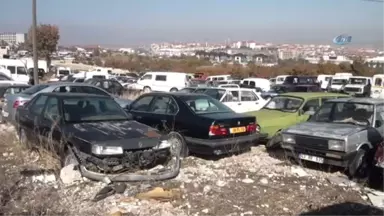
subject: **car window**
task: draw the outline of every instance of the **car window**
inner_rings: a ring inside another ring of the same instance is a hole
[[[99,95],[110,96],[109,94],[97,88],[92,87],[88,86],[79,86],[81,92],[89,94],[94,94]]]
[[[256,85],[254,81],[250,81],[249,84],[251,86],[256,86]]]
[[[16,70],[15,66],[8,66],[7,69],[12,73],[10,74],[15,74]]]
[[[206,91],[204,91],[204,95],[205,94],[214,98],[217,100],[220,100],[222,98],[226,91],[225,90],[217,89],[206,89]]]
[[[12,88],[7,88],[4,94],[12,94]]]
[[[384,121],[384,105],[378,105],[376,108],[376,116],[377,120],[382,121]]]
[[[146,74],[148,75],[144,75],[141,79],[142,80],[152,80],[152,75],[150,74]]]
[[[107,89],[111,88],[110,87],[110,85],[109,81],[102,81],[102,88]]]
[[[77,87],[75,86],[61,86],[56,88],[52,91],[55,92],[63,92],[61,93],[70,92],[78,92]]]
[[[96,97],[86,97],[88,98],[80,97],[69,97],[63,99],[63,106],[64,120],[68,122],[84,122],[107,121],[113,121],[128,120],[128,117],[122,109],[121,109],[119,104],[111,98],[104,97],[100,98]]]
[[[49,97],[46,103],[45,110],[43,116],[44,118],[48,120],[56,121],[58,120],[60,116],[59,115],[59,102],[57,98],[55,97]]]
[[[231,94],[233,98],[232,99],[233,102],[239,102],[240,100],[240,98],[239,91],[230,91]]]
[[[185,104],[187,104],[191,110],[197,114],[209,113],[222,112],[233,112],[232,110],[220,102],[219,101],[207,96],[182,96],[181,98]]]
[[[256,95],[255,96],[254,92],[250,91],[241,91],[241,101],[257,101],[258,99]]]
[[[132,104],[131,109],[131,110],[136,111],[141,111],[145,112],[149,110],[150,104],[153,99],[153,96],[145,96],[140,98]]]
[[[36,115],[40,115],[41,114],[47,100],[48,96],[43,95],[41,96],[36,96],[38,97],[35,101],[34,99],[33,105],[32,103],[29,107],[30,112]]]
[[[174,100],[171,98],[169,97],[159,96],[155,98],[155,99],[151,106],[150,111],[151,112],[159,114],[175,114],[178,110],[177,106]]]
[[[45,85],[41,84],[43,85],[35,85],[29,88],[24,91],[23,90],[23,94],[32,95],[48,87],[50,85]]]
[[[167,80],[167,76],[165,75],[156,75],[155,80],[158,81],[166,81]]]
[[[27,75],[27,71],[26,71],[25,67],[17,67],[17,74],[23,75]]]
[[[319,100],[318,98],[316,99],[312,99],[307,101],[303,107],[303,109],[304,113],[308,111],[314,112],[318,109],[320,105],[319,104]]]

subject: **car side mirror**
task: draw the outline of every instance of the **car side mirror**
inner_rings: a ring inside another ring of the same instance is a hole
[[[383,124],[383,122],[379,120],[376,120],[374,126],[376,128],[378,128],[382,126]]]

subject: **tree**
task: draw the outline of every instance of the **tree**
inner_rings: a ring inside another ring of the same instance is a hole
[[[59,32],[59,28],[57,26],[48,24],[41,24],[37,26],[36,31],[36,35],[37,47],[38,57],[40,57],[44,58],[47,62],[48,69],[50,67],[51,63],[51,56],[57,49],[58,42],[60,38]],[[29,30],[27,39],[28,51],[32,52],[33,43],[32,42],[32,26]]]

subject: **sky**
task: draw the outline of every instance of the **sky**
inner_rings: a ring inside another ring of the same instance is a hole
[[[348,34],[353,37],[351,45],[360,46],[383,46],[383,35],[384,3],[371,2],[362,0],[37,0],[37,19],[39,23],[58,25],[60,30],[60,45],[91,45],[100,44],[114,46],[142,45],[154,42],[191,42],[196,41],[219,42],[245,40],[252,40],[258,42],[287,43],[300,43],[331,44],[334,37],[341,34]],[[2,9],[0,15],[0,32],[26,32],[32,22],[32,0],[1,0]]]

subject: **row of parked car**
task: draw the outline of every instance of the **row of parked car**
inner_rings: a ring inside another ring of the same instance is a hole
[[[329,164],[347,168],[351,176],[364,176],[370,163],[383,164],[383,158],[380,154],[383,139],[384,125],[384,101],[370,98],[354,98],[346,94],[319,92],[296,92],[279,94],[264,101],[256,110],[246,109],[238,111],[222,100],[227,97],[237,97],[236,106],[243,107],[242,102],[249,102],[248,96],[249,92],[257,94],[251,89],[247,94],[243,89],[229,88],[222,92],[216,88],[190,88],[174,92],[152,92],[141,95],[135,101],[123,100],[94,85],[82,83],[61,83],[57,82],[32,86],[16,94],[6,95],[3,106],[2,114],[5,120],[15,124],[19,135],[20,141],[26,145],[40,142],[53,144],[63,160],[63,165],[70,163],[78,163],[83,176],[93,179],[100,180],[107,176],[113,181],[125,181],[151,179],[165,179],[177,176],[181,161],[176,162],[176,169],[163,170],[149,176],[136,174],[132,170],[147,168],[166,161],[170,161],[175,154],[177,158],[192,154],[220,155],[245,151],[255,144],[265,142],[268,149],[283,148],[289,155],[298,159],[323,164]],[[258,107],[254,100],[249,107]],[[238,95],[233,95],[232,91],[238,91]],[[374,151],[378,152],[374,160]]]

